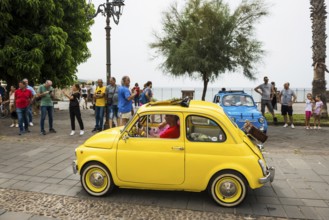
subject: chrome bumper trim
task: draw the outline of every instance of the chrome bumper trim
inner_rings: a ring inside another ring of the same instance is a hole
[[[75,175],[78,171],[78,169],[77,164],[75,159],[72,163],[73,172]]]
[[[259,183],[264,184],[268,182],[273,182],[275,174],[275,168],[273,167],[269,167],[267,171],[267,175],[264,177],[259,179]]]

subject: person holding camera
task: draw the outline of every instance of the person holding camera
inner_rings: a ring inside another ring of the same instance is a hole
[[[80,127],[80,136],[84,134],[84,125],[82,120],[79,102],[80,98],[80,91],[81,89],[79,84],[75,84],[72,86],[72,90],[70,94],[66,93],[65,90],[62,90],[62,92],[69,100],[70,101],[69,106],[69,111],[71,123],[71,129],[72,129],[70,134],[72,137],[75,133],[75,119],[76,117]]]
[[[108,112],[109,124],[109,128],[112,128],[114,117],[116,120],[116,126],[118,126],[118,95],[119,85],[116,84],[116,79],[113,77],[111,77],[110,80],[110,84],[107,86],[106,91],[107,102]]]
[[[54,90],[52,86],[52,81],[48,80],[44,84],[39,86],[37,94],[37,99],[40,99],[41,101],[40,105],[41,109],[40,126],[42,135],[46,135],[46,132],[44,127],[44,123],[46,116],[47,112],[48,114],[49,128],[49,133],[56,133],[56,131],[53,127],[53,116],[54,108],[52,100],[53,97],[54,99]]]

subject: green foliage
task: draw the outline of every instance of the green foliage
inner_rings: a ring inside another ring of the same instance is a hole
[[[155,49],[158,55],[164,56],[165,60],[161,66],[166,71],[175,76],[181,76],[186,74],[190,77],[195,78],[202,78],[204,84],[204,88],[202,98],[204,100],[208,82],[214,80],[224,73],[228,71],[232,72],[242,70],[244,76],[250,79],[254,79],[255,71],[254,65],[259,61],[263,53],[261,42],[257,41],[254,36],[255,24],[259,19],[267,14],[267,10],[262,0],[243,0],[233,13],[227,4],[220,0],[189,0],[184,8],[180,12],[176,4],[172,5],[168,11],[164,13],[162,24],[163,30],[161,34],[155,34],[156,41],[149,46]]]
[[[35,83],[41,83],[50,78],[56,86],[61,86],[70,84],[76,80],[75,74],[79,64],[87,60],[90,55],[87,45],[87,42],[91,41],[91,34],[89,29],[93,22],[87,20],[87,14],[93,14],[94,7],[87,7],[85,0],[0,0],[0,78],[9,82],[14,83],[24,78],[26,78]]]

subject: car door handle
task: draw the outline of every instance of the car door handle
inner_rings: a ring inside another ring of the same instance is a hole
[[[179,151],[183,151],[184,149],[184,147],[181,147],[176,146],[172,147],[172,150]]]

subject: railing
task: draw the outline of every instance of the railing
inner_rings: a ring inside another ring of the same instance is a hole
[[[181,98],[182,96],[182,91],[181,93],[182,88],[153,88],[154,97],[158,100],[165,100],[173,98]],[[296,94],[297,98],[297,102],[304,102],[306,98],[307,93],[311,93],[313,89],[309,88],[305,89],[306,88],[298,88],[296,89],[292,89]],[[243,90],[247,93],[253,96],[253,97],[256,102],[260,102],[261,96],[257,93],[255,92],[253,88],[226,88],[227,91],[232,90]],[[205,100],[208,101],[212,101],[215,94],[217,94],[220,89],[221,88],[208,88],[207,91]],[[202,100],[201,99],[203,88],[192,88],[194,89],[189,88],[188,90],[194,90],[194,99],[198,100]]]
[[[166,100],[174,98],[181,98],[182,94],[181,90],[185,90],[185,88],[153,88],[152,91],[153,89],[154,98],[158,100]],[[307,89],[297,88],[299,89],[292,89],[296,94],[297,98],[297,102],[304,102],[306,98],[307,93],[311,93],[312,89],[311,88]],[[243,90],[247,93],[253,96],[253,97],[256,102],[260,102],[261,96],[257,93],[255,92],[253,88],[226,88],[227,91],[232,90]],[[208,101],[212,102],[214,97],[218,92],[221,88],[208,88],[205,100]],[[197,100],[201,100],[203,88],[189,88],[186,90],[194,90],[194,99]],[[56,93],[55,91],[56,97],[60,100],[66,100],[66,97],[64,97],[59,89],[56,89]],[[69,90],[66,91],[69,93]]]

